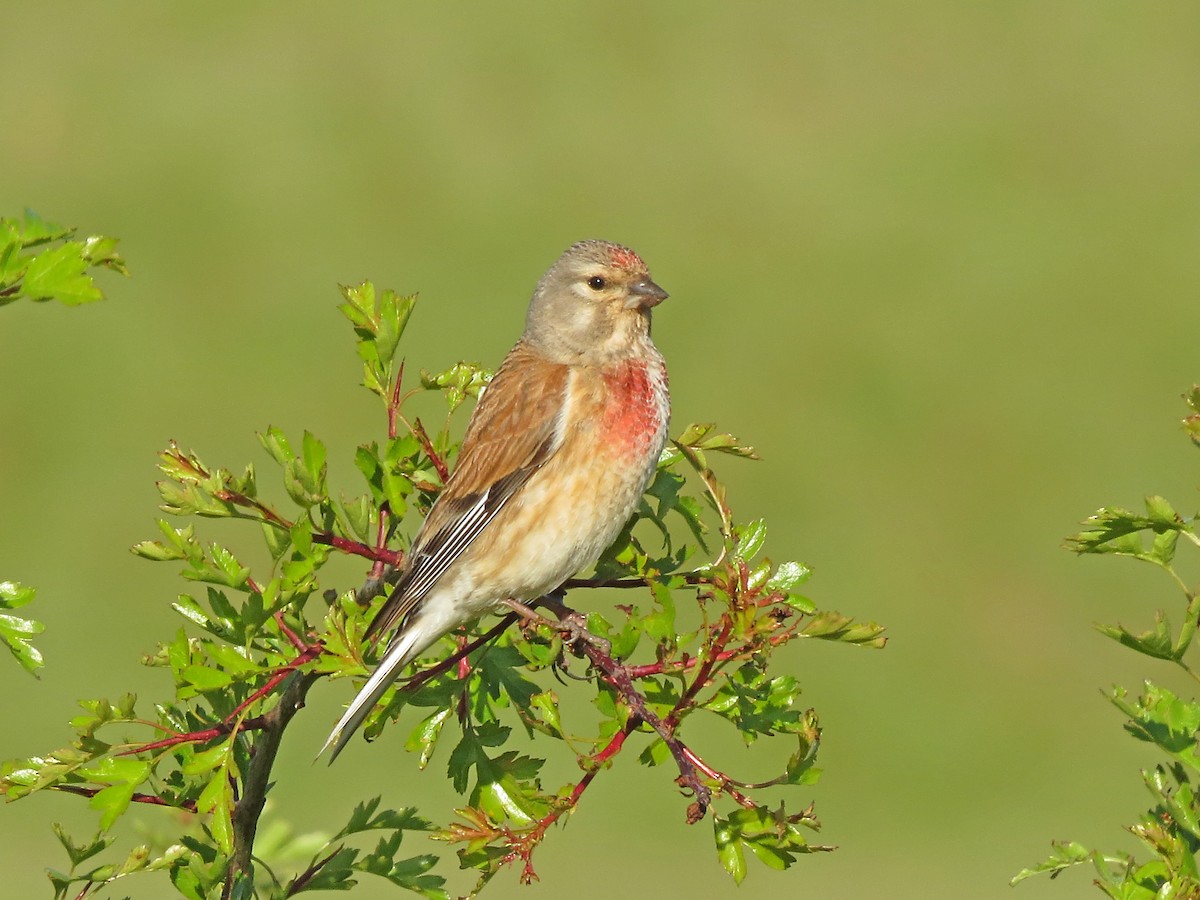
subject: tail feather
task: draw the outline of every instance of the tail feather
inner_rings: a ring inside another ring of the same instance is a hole
[[[415,622],[411,627],[395,637],[383,659],[341,717],[318,754],[318,758],[332,747],[329,763],[333,762],[388,688],[408,663],[424,650],[438,637],[437,633],[430,635]]]

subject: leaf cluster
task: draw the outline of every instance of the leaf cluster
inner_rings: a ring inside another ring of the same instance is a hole
[[[28,672],[36,675],[36,670],[44,664],[41,653],[32,643],[33,637],[44,630],[42,623],[5,612],[0,612],[0,639],[7,647],[19,664]],[[0,610],[14,610],[32,602],[36,594],[36,589],[14,582],[0,582]]]
[[[117,239],[101,236],[91,236],[78,241],[74,239],[75,231],[44,220],[28,209],[21,219],[0,218],[0,307],[23,297],[36,301],[56,300],[68,305],[77,305],[103,299],[103,293],[94,281],[93,272],[100,268],[128,275],[124,262],[117,250]]]
[[[1128,900],[1152,900],[1156,898],[1200,898],[1200,877],[1195,856],[1200,849],[1200,700],[1184,697],[1148,680],[1135,696],[1123,687],[1112,687],[1107,696],[1126,718],[1125,730],[1137,739],[1158,748],[1164,760],[1142,775],[1153,805],[1128,830],[1153,854],[1149,860],[1141,862],[1129,854],[1102,852],[1075,842],[1055,842],[1050,858],[1017,874],[1014,884],[1035,874],[1049,873],[1052,878],[1074,866],[1090,864],[1098,876],[1094,883],[1110,897]],[[1154,613],[1152,626],[1136,632],[1121,625],[1096,625],[1100,633],[1149,658],[1167,662],[1198,683],[1200,678],[1193,661],[1197,622],[1200,617],[1200,588],[1190,585],[1177,567],[1176,553],[1181,541],[1194,552],[1200,547],[1196,515],[1182,516],[1163,497],[1147,496],[1141,513],[1121,508],[1102,508],[1084,522],[1082,531],[1067,539],[1067,547],[1081,554],[1106,554],[1126,557],[1151,564],[1168,576],[1182,595],[1183,607],[1177,627],[1161,608]],[[1200,390],[1198,386],[1185,396],[1190,412],[1182,424],[1190,439],[1200,448]]]

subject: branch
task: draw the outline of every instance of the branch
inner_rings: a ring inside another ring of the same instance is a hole
[[[253,874],[252,851],[258,823],[264,806],[272,769],[284,731],[297,711],[303,707],[306,693],[319,675],[294,672],[275,707],[261,717],[263,721],[262,733],[251,747],[251,762],[245,776],[242,794],[232,812],[233,840],[233,853],[226,876],[223,898],[231,897],[236,882],[245,880],[252,883]]]
[[[591,634],[579,619],[578,614],[554,598],[545,597],[538,600],[538,605],[550,609],[559,620],[558,624],[547,622],[551,627],[558,627],[575,636],[578,645],[605,682],[617,692],[637,719],[651,727],[661,737],[674,759],[679,770],[679,783],[692,791],[696,801],[688,807],[686,819],[689,824],[697,823],[704,815],[711,801],[711,790],[701,782],[683,744],[674,734],[675,723],[661,718],[649,708],[643,695],[634,687],[628,668],[613,658],[608,642]],[[522,614],[527,614],[535,620],[543,618],[521,604],[510,600],[507,605]]]
[[[645,587],[650,583],[648,579],[638,578],[617,578],[603,579],[602,578],[571,578],[562,583],[562,589],[583,588],[605,588],[632,589]],[[708,584],[711,580],[711,573],[704,571],[694,571],[682,575],[684,583],[691,585]]]
[[[142,793],[133,793],[131,802],[168,807],[175,809],[182,809],[192,813],[196,813],[196,805],[194,801],[185,801],[180,804],[172,804],[158,796]],[[102,788],[90,788],[77,785],[61,784],[53,785],[52,789],[89,798],[94,796],[100,792]]]
[[[518,615],[509,614],[482,635],[458,649],[453,653],[430,668],[426,669],[399,683],[402,689],[406,691],[414,690],[430,680],[450,670],[481,646],[489,642],[517,621]]]

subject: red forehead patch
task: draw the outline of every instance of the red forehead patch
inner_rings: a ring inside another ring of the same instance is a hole
[[[625,247],[615,246],[611,248],[611,257],[614,264],[619,267],[634,270],[643,270],[647,268],[644,262],[635,252]]]

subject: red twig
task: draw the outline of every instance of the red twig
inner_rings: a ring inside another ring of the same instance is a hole
[[[537,877],[532,865],[532,854],[550,827],[564,815],[576,807],[580,798],[606,763],[620,751],[629,735],[640,724],[636,715],[631,717],[600,751],[590,758],[583,776],[566,799],[538,821],[533,828],[521,835],[510,835],[510,853],[502,860],[502,864],[510,864],[519,858],[524,862],[520,880],[525,884],[529,884]]]
[[[603,679],[616,690],[635,715],[647,724],[661,737],[675,761],[680,773],[679,778],[681,784],[691,790],[696,801],[688,807],[686,818],[690,825],[702,819],[711,800],[711,790],[697,777],[695,768],[684,752],[686,748],[674,733],[675,723],[669,716],[667,720],[660,719],[647,705],[644,698],[633,685],[627,670],[610,655],[594,645],[585,644],[584,651]]]
[[[320,642],[310,645],[300,644],[302,653],[289,663],[277,670],[263,685],[237,706],[235,710],[224,720],[227,725],[233,723],[240,714],[253,703],[272,692],[293,671],[319,656],[325,646]]]
[[[192,801],[185,801],[179,805],[172,804],[155,795],[140,793],[134,793],[131,798],[132,802],[154,805],[177,809],[182,809],[192,813],[196,812],[196,804]],[[99,793],[102,788],[89,788],[76,785],[59,784],[53,788],[60,791],[90,798]]]
[[[721,625],[715,638],[712,639],[710,646],[713,652],[704,659],[692,681],[664,720],[664,725],[673,733],[679,722],[681,715],[692,703],[699,692],[708,684],[712,673],[718,662],[716,656],[721,653],[730,636],[732,624],[727,613],[721,616]]]
[[[309,650],[310,646],[299,637],[286,623],[284,619],[282,609],[275,613],[273,618],[283,634],[289,641],[295,649],[299,650],[303,654]]]
[[[684,753],[692,764],[707,776],[715,781],[721,786],[721,790],[726,793],[744,808],[753,808],[757,805],[745,794],[735,788],[733,779],[707,764],[689,748],[684,746]]]
[[[443,486],[449,478],[448,468],[445,462],[436,451],[422,423],[419,418],[414,420],[411,430],[438,473]]]
[[[457,677],[460,682],[465,682],[469,677],[471,670],[470,662],[467,653],[463,651],[468,645],[467,634],[459,634],[457,638],[458,649],[455,655],[458,656],[457,667]],[[468,697],[468,691],[465,683],[462,689],[459,693],[457,715],[465,730],[467,728],[469,716]]]
[[[225,722],[207,729],[177,734],[167,738],[120,751],[113,755],[122,756],[143,753],[187,743],[201,743],[230,734],[235,730],[242,731],[262,730],[267,724],[263,716],[243,720],[240,724]]]
[[[644,696],[634,687],[627,668],[613,657],[608,642],[591,634],[577,614],[554,597],[542,597],[537,604],[552,611],[559,620],[558,627],[574,637],[576,644],[588,658],[601,678],[615,690],[636,717],[648,725],[661,737],[675,761],[679,771],[679,783],[692,791],[696,801],[688,807],[686,819],[689,824],[693,824],[702,818],[711,800],[711,790],[699,780],[695,769],[683,752],[683,746],[674,733],[675,723],[661,719],[647,704]],[[540,619],[553,627],[554,623],[550,622],[518,602],[510,600],[506,604],[515,610],[536,620]]]
[[[401,388],[405,364],[402,358],[396,377],[390,402],[387,407],[388,427],[388,433],[389,439],[395,439],[398,433],[397,424],[399,410],[402,403],[401,394]]]
[[[261,502],[242,493],[225,488],[214,491],[213,496],[222,501],[252,509],[259,513],[263,519],[285,530],[290,530],[292,524]],[[203,475],[208,477],[209,472],[203,471]]]
[[[665,661],[626,667],[631,679],[639,679],[659,675],[683,672],[690,670],[700,663],[706,657],[696,656],[686,656],[682,659],[674,662]],[[717,664],[742,656],[750,655],[757,648],[753,645],[749,644],[730,650],[725,650],[707,657]],[[786,631],[773,635],[765,642],[773,647],[786,643],[796,637],[796,628],[790,628]]]
[[[314,532],[312,538],[314,542],[327,545],[346,553],[363,557],[376,562],[381,562],[388,565],[397,566],[401,564],[404,554],[400,551],[395,551],[382,547],[373,547],[362,543],[337,536],[327,532]]]
[[[122,756],[148,752],[188,743],[201,743],[230,734],[235,730],[242,731],[262,730],[268,723],[264,715],[237,722],[241,713],[256,701],[272,693],[291,673],[319,656],[325,646],[320,642],[306,644],[280,620],[282,613],[277,613],[275,618],[288,639],[302,651],[297,657],[278,669],[228,716],[220,724],[207,729],[174,734],[169,737],[120,751],[116,755]]]
[[[388,522],[390,517],[389,508],[386,502],[379,508],[379,523],[377,531],[375,546],[376,554],[390,552],[386,545],[388,529]],[[384,568],[385,564],[382,559],[376,558],[372,566],[369,575],[371,579],[382,580],[384,576]]]

